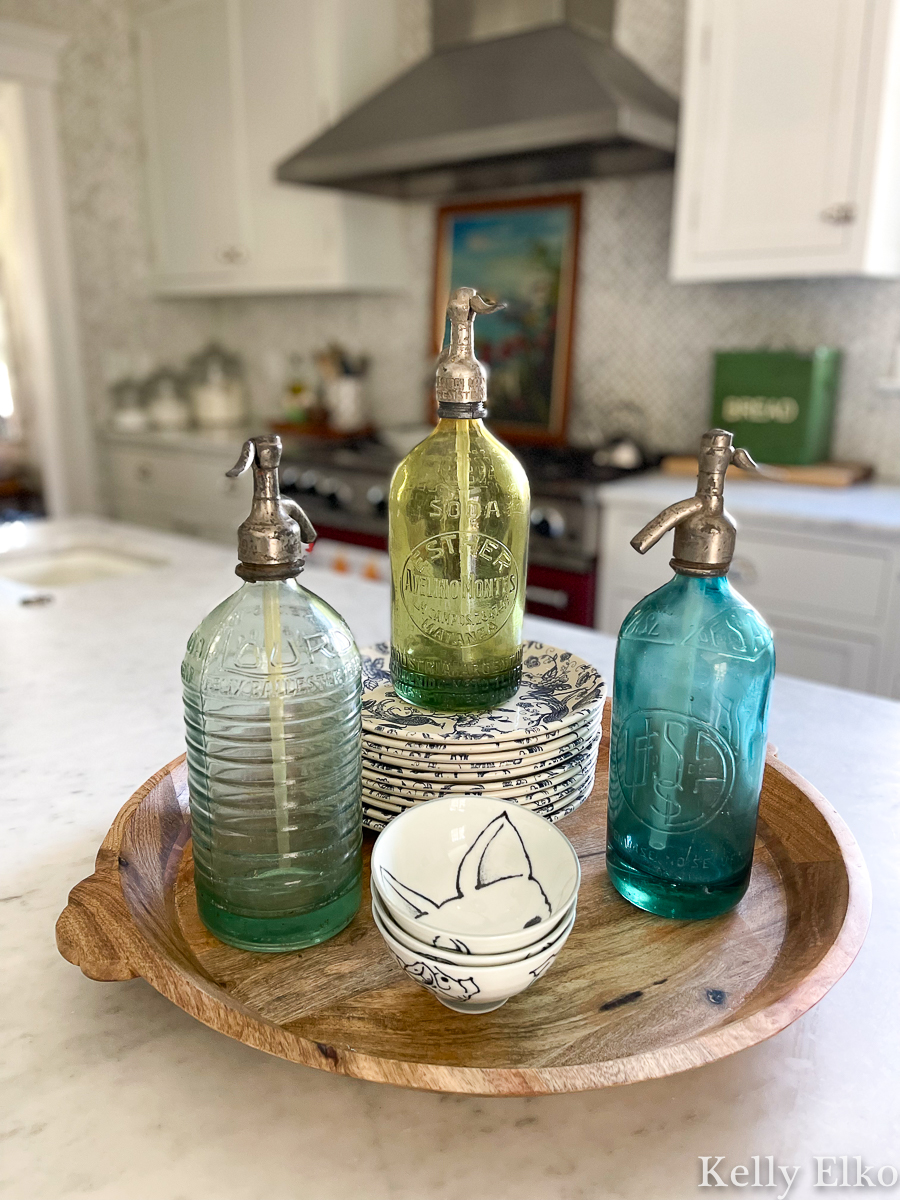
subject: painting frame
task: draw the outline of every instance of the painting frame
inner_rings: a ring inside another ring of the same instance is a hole
[[[495,418],[490,417],[491,399],[490,361],[485,364],[489,367],[488,395],[490,428],[499,436],[512,443],[565,444],[569,410],[582,205],[582,195],[579,191],[558,194],[459,202],[442,206],[437,210],[433,300],[432,349],[435,355],[439,354],[444,341],[446,308],[451,286],[473,286],[498,300],[505,299],[491,283],[489,258],[485,263],[487,278],[453,279],[454,246],[460,223],[477,222],[479,218],[506,213],[524,216],[529,209],[546,216],[553,209],[566,216],[567,228],[559,254],[556,304],[547,320],[553,336],[552,354],[545,355],[544,370],[550,367],[549,399],[546,416],[535,420],[516,419],[501,413]],[[479,326],[501,318],[482,318],[476,321],[476,351],[483,360],[487,357],[479,346]],[[506,259],[505,265],[508,270],[513,259]]]

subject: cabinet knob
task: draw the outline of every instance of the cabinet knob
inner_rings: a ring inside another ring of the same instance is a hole
[[[235,245],[230,245],[222,248],[218,253],[217,256],[220,261],[228,265],[237,265],[246,261],[248,256],[246,251]]]
[[[366,498],[375,515],[382,517],[387,516],[388,506],[387,497],[383,488],[379,486],[371,486],[366,493]]]
[[[856,209],[854,204],[847,202],[841,202],[830,205],[821,211],[820,219],[825,222],[836,225],[846,225],[854,222],[856,218]]]
[[[554,539],[562,537],[566,534],[566,525],[565,518],[558,510],[551,508],[546,509],[534,508],[531,512],[530,521],[532,530],[540,536]]]

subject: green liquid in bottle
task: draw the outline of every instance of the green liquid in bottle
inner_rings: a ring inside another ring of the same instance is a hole
[[[389,500],[392,587],[391,674],[396,692],[415,705],[454,712],[487,710],[514,695],[521,681],[521,645],[530,503],[528,480],[520,463],[484,426],[482,420],[442,418],[433,433],[409,454],[394,473]]]
[[[335,610],[292,579],[268,582],[248,582],[209,615],[191,637],[182,670],[195,879],[199,916],[218,939],[242,949],[275,952],[301,949],[332,937],[352,920],[361,900],[362,856],[361,801],[361,662],[350,631]]]

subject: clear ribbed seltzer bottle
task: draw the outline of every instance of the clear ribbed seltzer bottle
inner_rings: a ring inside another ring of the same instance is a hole
[[[327,939],[348,924],[358,909],[361,893],[361,659],[351,633],[339,613],[296,581],[302,566],[302,545],[316,536],[300,508],[277,493],[278,437],[249,441],[237,469],[246,469],[255,454],[253,511],[240,530],[241,588],[210,613],[191,636],[182,668],[195,878],[199,914],[212,933],[229,944],[257,951],[295,950]]]

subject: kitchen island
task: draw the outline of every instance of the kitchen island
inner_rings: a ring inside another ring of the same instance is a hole
[[[849,1184],[855,1182],[856,1155],[864,1167],[900,1166],[900,1034],[895,1012],[900,976],[900,703],[786,678],[777,679],[769,732],[783,760],[807,776],[834,804],[857,836],[873,879],[874,909],[869,937],[855,965],[815,1009],[769,1042],[690,1073],[622,1088],[557,1097],[489,1100],[403,1091],[297,1067],[234,1042],[194,1021],[141,981],[95,984],[57,955],[52,930],[70,887],[92,870],[94,855],[114,815],[135,788],[183,748],[179,667],[188,635],[204,615],[236,586],[233,552],[218,546],[102,522],[78,521],[0,529],[0,568],[30,550],[80,551],[83,575],[106,558],[109,571],[123,552],[134,561],[112,577],[58,587],[34,581],[0,588],[0,618],[4,836],[0,926],[3,942],[4,1154],[0,1168],[0,1194],[15,1200],[53,1200],[87,1196],[108,1200],[425,1200],[443,1196],[473,1200],[570,1200],[599,1197],[670,1200],[716,1193],[698,1192],[704,1155],[729,1187],[733,1167],[738,1187],[754,1183],[754,1156],[761,1156],[761,1185],[748,1195],[818,1197],[815,1155],[838,1160],[828,1180],[841,1182],[841,1155],[848,1155]],[[387,587],[310,568],[303,581],[343,612],[361,645],[384,638],[389,630]],[[614,641],[586,629],[531,618],[526,633],[579,652],[611,677]],[[769,1155],[775,1186],[767,1186]]]

